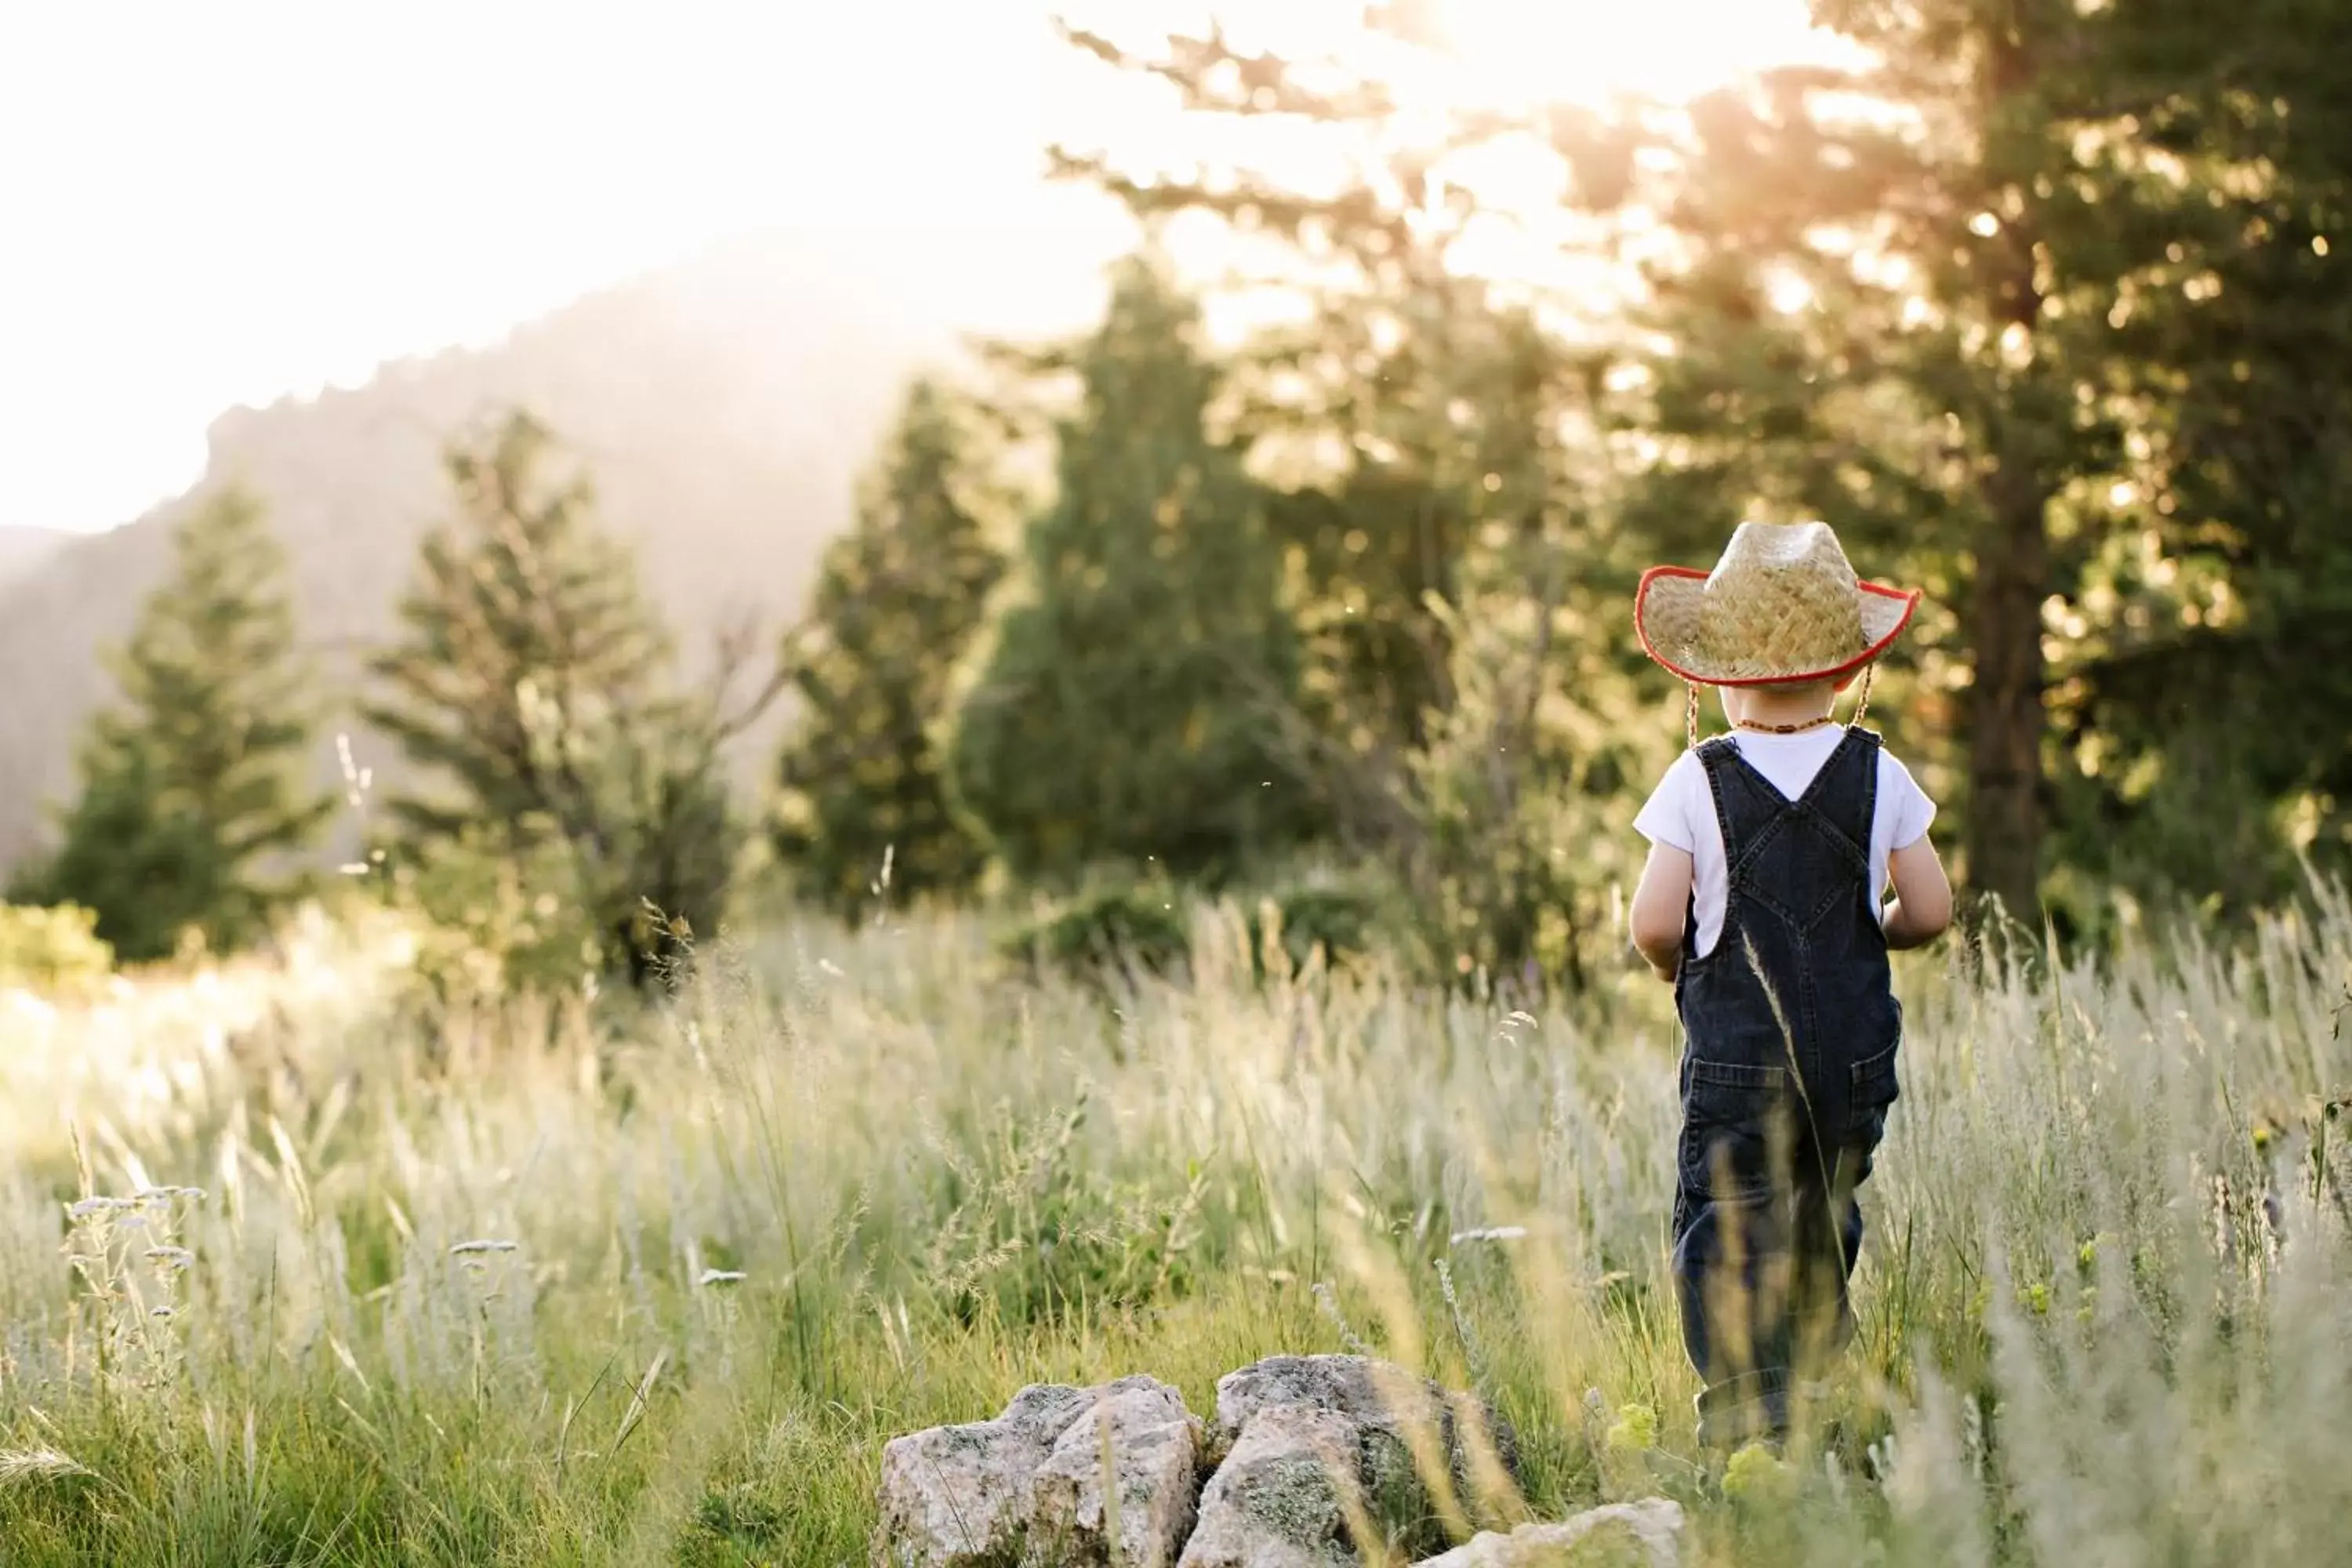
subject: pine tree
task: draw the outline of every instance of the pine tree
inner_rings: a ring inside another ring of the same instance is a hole
[[[309,668],[299,658],[284,553],[254,500],[234,490],[211,499],[179,526],[172,576],[145,605],[127,645],[112,659],[121,699],[92,720],[79,753],[80,795],[64,817],[59,849],[22,879],[10,896],[26,902],[79,903],[97,912],[100,934],[128,961],[166,956],[192,928],[215,950],[235,949],[263,934],[272,912],[300,888],[300,878],[284,874],[284,863],[308,847],[334,807],[333,798],[306,785],[314,713]]]
[[[1356,839],[1377,835],[1381,816],[1358,774],[1392,773],[1402,752],[1423,744],[1448,700],[1446,605],[1455,604],[1486,469],[1462,461],[1478,443],[1476,406],[1464,419],[1455,376],[1460,341],[1492,330],[1484,287],[1450,270],[1446,258],[1469,198],[1456,186],[1435,206],[1437,150],[1421,146],[1357,160],[1364,144],[1391,142],[1395,105],[1385,83],[1236,47],[1214,22],[1204,36],[1169,35],[1163,51],[1135,56],[1101,34],[1068,29],[1070,42],[1111,67],[1175,85],[1190,115],[1224,120],[1218,144],[1246,149],[1249,135],[1324,137],[1340,156],[1306,189],[1270,178],[1243,152],[1209,170],[1195,160],[1148,173],[1110,155],[1049,152],[1058,174],[1091,182],[1127,205],[1149,231],[1177,216],[1219,219],[1310,307],[1306,319],[1243,345],[1228,372],[1245,413],[1239,433],[1292,453],[1286,486],[1270,497],[1269,524],[1286,550],[1311,711],[1300,716],[1316,732],[1336,828]]]
[[[724,784],[719,750],[736,727],[721,721],[713,703],[679,696],[670,688],[671,641],[640,591],[630,553],[595,521],[592,487],[577,470],[565,471],[550,431],[519,412],[478,445],[454,447],[446,458],[458,515],[428,535],[420,551],[417,577],[400,605],[404,639],[372,664],[383,690],[367,713],[440,788],[394,799],[390,810],[413,844],[432,845],[486,830],[517,859],[553,840],[567,849],[612,963],[642,981],[674,946],[646,906],[694,930],[715,925],[731,877],[739,837]]]
[[[2060,824],[2068,853],[2098,885],[2077,901],[2095,910],[2114,904],[2113,888],[2193,894],[2222,909],[2257,907],[2303,891],[2311,869],[2340,876],[2352,862],[2352,743],[2334,722],[2314,721],[2352,702],[2352,531],[2345,528],[2343,499],[2352,486],[2352,295],[2346,290],[2345,216],[2352,211],[2352,109],[2340,88],[2352,66],[2352,38],[2336,12],[2297,0],[2259,0],[2219,13],[2169,0],[2120,8],[2116,50],[2136,79],[2174,89],[2143,114],[2147,142],[2186,175],[2162,261],[2108,326],[2125,349],[2119,380],[2146,415],[2136,431],[2132,528],[2109,534],[2068,608],[2086,625],[2054,707],[2062,731]]]
[[[517,826],[538,813],[552,816],[568,835],[593,841],[602,832],[590,769],[606,730],[647,703],[671,652],[668,640],[640,593],[634,561],[594,518],[593,488],[580,472],[551,473],[562,458],[551,432],[529,415],[517,413],[479,446],[456,446],[446,456],[459,513],[423,540],[414,582],[398,608],[406,638],[371,667],[388,695],[371,703],[367,716],[421,767],[440,773],[453,790],[396,797],[390,810],[415,836],[446,836],[476,820]]]
[[[778,768],[782,796],[774,837],[778,853],[812,898],[848,918],[868,903],[887,861],[890,889],[909,896],[952,893],[971,885],[985,866],[985,850],[951,811],[943,784],[937,739],[952,673],[985,619],[988,597],[1004,570],[1003,556],[974,507],[968,423],[951,393],[927,379],[913,385],[878,466],[863,488],[855,526],[827,550],[809,619],[788,652],[789,674],[803,710]]]
[[[949,756],[954,791],[1017,876],[1068,879],[1096,862],[1152,863],[1179,875],[1215,876],[1238,869],[1253,853],[1295,842],[1309,826],[1302,770],[1276,721],[1296,703],[1297,629],[1281,602],[1281,563],[1266,523],[1266,495],[1244,470],[1242,453],[1207,429],[1219,374],[1197,343],[1197,310],[1148,260],[1133,259],[1119,269],[1107,321],[1074,354],[1082,401],[1059,430],[1058,496],[1024,535],[1021,592],[997,622],[993,643],[957,706]]]
[[[1273,268],[1309,308],[1242,346],[1232,375],[1262,468],[1282,478],[1273,513],[1305,650],[1297,710],[1285,727],[1308,756],[1326,830],[1398,875],[1444,971],[1524,973],[1531,965],[1575,983],[1591,951],[1611,942],[1607,889],[1621,871],[1606,814],[1666,728],[1643,707],[1627,605],[1647,545],[1621,526],[1624,445],[1612,442],[1622,347],[1581,294],[1528,301],[1524,281],[1498,287],[1461,266],[1496,217],[1487,152],[1507,142],[1514,163],[1537,145],[1579,139],[1593,117],[1562,108],[1528,118],[1467,109],[1433,124],[1400,115],[1381,62],[1445,47],[1441,19],[1426,5],[1367,6],[1370,47],[1307,62],[1239,46],[1215,25],[1141,56],[1100,35],[1072,31],[1071,42],[1113,67],[1174,85],[1190,114],[1221,119],[1221,163],[1055,153],[1060,173],[1100,184],[1150,226],[1176,215],[1223,221],[1250,258],[1253,280]],[[1328,152],[1312,184],[1286,184],[1250,153],[1254,133]]]

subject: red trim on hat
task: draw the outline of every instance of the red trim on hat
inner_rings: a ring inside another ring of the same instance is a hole
[[[1637,635],[1647,656],[1686,682],[1706,686],[1748,688],[1803,684],[1848,676],[1881,656],[1908,626],[1923,596],[1919,590],[1901,590],[1866,581],[1857,582],[1862,592],[1905,602],[1903,616],[1886,635],[1852,659],[1831,668],[1795,675],[1732,679],[1708,678],[1687,671],[1662,655],[1651,641],[1643,612],[1653,583],[1661,578],[1706,579],[1712,574],[1694,568],[1663,565],[1646,570],[1638,584],[1634,609]]]

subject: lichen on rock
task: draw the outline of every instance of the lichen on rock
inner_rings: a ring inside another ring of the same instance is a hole
[[[1197,1524],[1181,1560],[1181,1568],[1339,1568],[1359,1562],[1349,1514],[1360,1511],[1357,1462],[1358,1427],[1340,1412],[1280,1406],[1259,1415],[1231,1444],[1202,1496]]]

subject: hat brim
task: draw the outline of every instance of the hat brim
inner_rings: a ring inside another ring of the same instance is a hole
[[[1680,649],[1671,655],[1654,641],[1650,626],[1652,609],[1671,598],[1695,608],[1710,574],[1692,568],[1659,565],[1645,572],[1636,591],[1634,624],[1643,649],[1651,658],[1685,681],[1710,686],[1755,687],[1801,683],[1837,679],[1858,670],[1882,656],[1907,626],[1921,599],[1920,590],[1902,590],[1865,581],[1858,582],[1864,647],[1854,657],[1824,668],[1780,670],[1761,674],[1736,672],[1728,668],[1709,669]]]

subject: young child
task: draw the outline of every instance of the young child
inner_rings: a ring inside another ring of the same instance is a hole
[[[1853,1190],[1867,1178],[1897,1088],[1896,1056],[1902,1026],[1887,952],[1931,942],[1950,921],[1950,886],[1927,833],[1936,807],[1874,733],[1859,728],[1872,665],[1908,624],[1919,596],[1859,581],[1828,526],[1742,523],[1712,574],[1664,566],[1644,574],[1634,614],[1645,651],[1691,686],[1691,750],[1672,764],[1634,824],[1652,847],[1631,911],[1632,942],[1661,978],[1673,984],[1687,1044],[1679,1076],[1683,1114],[1673,1228],[1675,1273],[1686,1347],[1701,1377],[1700,1439],[1724,1447],[1787,1431],[1795,1374],[1843,1345],[1852,1327],[1847,1288],[1864,1232]],[[1697,743],[1697,687],[1717,687],[1734,733]],[[1833,701],[1858,674],[1864,679],[1854,728],[1834,724]]]

